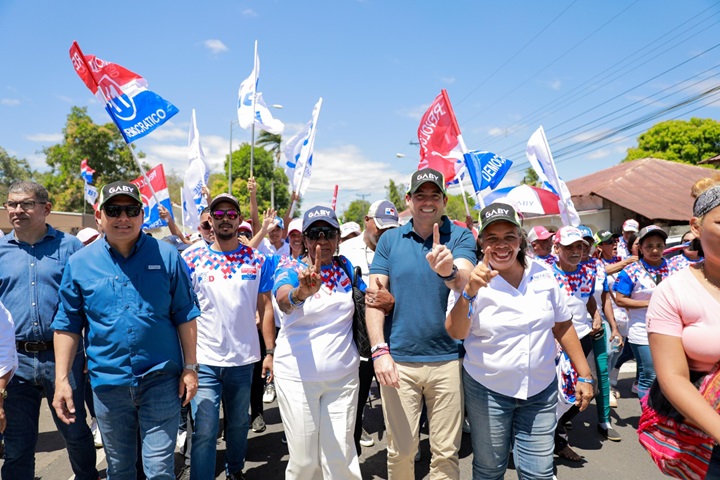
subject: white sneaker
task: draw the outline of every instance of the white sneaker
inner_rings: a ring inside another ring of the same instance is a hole
[[[375,442],[372,436],[366,432],[364,428],[363,427],[361,434],[361,436],[359,442],[361,446],[366,447],[372,447],[375,443]]]
[[[182,450],[185,446],[186,441],[187,437],[187,431],[178,431],[178,433],[176,439],[176,445],[177,449]]]
[[[612,408],[617,408],[618,404],[617,399],[614,392],[612,391],[610,392],[609,401],[609,406]]]
[[[93,436],[94,442],[94,446],[97,448],[103,447],[103,443],[101,435],[98,424],[96,418],[93,417],[91,420],[91,424],[90,428]]]
[[[619,370],[620,369],[615,368],[610,371],[609,375],[610,385],[614,387],[616,387],[618,382]]]
[[[275,388],[273,383],[270,383],[265,386],[263,397],[263,403],[272,403],[275,399],[276,395]]]

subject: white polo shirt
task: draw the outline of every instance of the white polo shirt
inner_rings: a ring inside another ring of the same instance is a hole
[[[348,259],[354,267],[360,267],[362,272],[363,281],[369,286],[369,269],[374,257],[375,252],[367,246],[364,240],[364,233],[340,244],[339,249],[339,253]]]
[[[276,255],[281,256],[286,255],[290,255],[290,249],[289,244],[284,241],[280,247],[276,249],[272,243],[266,237],[262,239],[262,243],[258,246],[258,250],[262,253],[266,255]]]
[[[527,258],[528,266],[517,289],[510,285],[499,275],[492,279],[488,287],[480,289],[473,305],[470,333],[464,342],[466,354],[462,364],[471,377],[492,391],[518,399],[526,399],[544,390],[556,377],[555,359],[557,350],[552,329],[556,323],[571,320],[571,314],[551,271],[537,261]],[[461,294],[450,292],[448,307],[448,313]]]
[[[273,284],[273,272],[264,256],[255,249],[243,245],[231,252],[223,252],[213,251],[210,247],[190,249],[183,253],[183,258],[187,264],[192,286],[198,298],[201,314],[197,321],[197,359],[199,364],[224,367],[241,366],[260,361],[260,348],[255,318],[258,294],[270,291]]]

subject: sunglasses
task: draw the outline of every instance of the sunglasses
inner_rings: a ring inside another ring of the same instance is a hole
[[[139,216],[142,211],[143,211],[143,207],[139,205],[105,205],[103,209],[108,217],[116,218],[120,216],[124,210],[125,214],[126,212],[127,217],[132,218]]]
[[[241,236],[249,239],[252,238],[252,233],[244,230],[239,232],[238,231],[238,236]]]
[[[200,225],[201,229],[205,230],[209,230],[212,228],[209,222],[207,221],[200,223]]]
[[[329,227],[313,227],[315,228],[310,228],[304,232],[305,237],[311,240],[319,240],[321,233],[326,240],[331,240],[337,238],[339,235],[339,230]]]
[[[230,210],[218,210],[211,212],[211,214],[214,220],[221,220],[226,217],[230,220],[236,220],[239,216],[239,211],[232,209]]]

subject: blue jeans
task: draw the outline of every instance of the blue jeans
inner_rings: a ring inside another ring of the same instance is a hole
[[[143,468],[147,477],[156,480],[174,480],[174,453],[180,413],[180,400],[178,396],[179,375],[155,372],[141,378],[137,387],[125,386],[102,386],[94,389],[95,410],[107,457],[109,480],[136,480],[136,464],[138,453],[138,431],[141,444]]]
[[[511,397],[491,391],[476,381],[463,369],[464,395],[467,414],[471,427],[471,438],[473,450],[473,479],[502,480],[507,468],[509,453],[513,446],[514,458],[517,474],[520,479],[553,479],[553,453],[555,424],[556,426],[557,381],[553,380],[543,391],[524,400]]]
[[[636,360],[638,375],[638,398],[641,399],[647,394],[656,376],[653,362],[649,345],[642,345],[631,343],[629,343]]]
[[[20,367],[7,388],[8,396],[4,403],[7,425],[4,435],[5,441],[5,459],[2,469],[2,478],[16,480],[34,480],[35,450],[38,437],[38,426],[41,404],[43,395],[51,405],[54,396],[55,384],[55,362],[54,351],[34,353],[18,352]],[[85,378],[83,371],[85,355],[81,350],[76,356],[72,365],[69,382],[73,389],[73,400],[76,406],[76,421],[68,426],[57,418],[54,408],[50,405],[50,410],[57,429],[64,439],[72,468],[78,480],[98,480],[99,474],[95,467],[96,453],[91,432],[87,424],[84,406]]]
[[[243,470],[246,456],[249,425],[248,409],[249,409],[252,378],[254,364],[233,367],[223,367],[200,365],[198,391],[191,403],[194,422],[194,429],[192,434],[191,467],[191,476],[193,480],[215,479],[216,445],[219,426],[219,410],[220,400],[223,400],[227,417],[227,424],[225,432],[226,444],[226,473],[235,474]]]

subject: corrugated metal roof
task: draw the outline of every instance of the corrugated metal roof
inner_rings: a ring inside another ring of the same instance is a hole
[[[690,194],[690,189],[697,180],[719,173],[716,169],[702,167],[652,158],[645,158],[620,164],[574,180],[568,181],[567,185],[573,197],[596,195],[652,220],[687,221],[692,215],[693,200]]]

